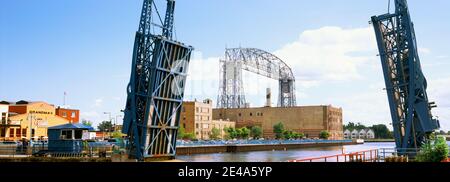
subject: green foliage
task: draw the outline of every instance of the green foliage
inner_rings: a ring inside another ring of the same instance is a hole
[[[92,122],[84,119],[83,118],[82,123],[83,125],[92,127]]]
[[[273,132],[275,133],[276,139],[283,139],[284,137],[284,132],[285,132],[283,123],[279,122],[279,123],[274,125],[273,128]]]
[[[183,137],[183,139],[188,140],[196,140],[197,139],[195,134],[193,133],[185,133]]]
[[[357,130],[368,129],[366,128],[369,128],[364,125],[360,123],[354,124],[356,123],[351,122],[350,121],[348,125],[344,125],[344,130],[348,130],[347,129],[351,131],[356,129]]]
[[[437,137],[436,139],[426,142],[428,143],[423,144],[420,151],[416,157],[416,161],[419,162],[441,162],[444,160],[448,158],[449,152],[449,147],[444,137]]]
[[[230,139],[235,139],[239,137],[240,133],[234,128],[230,128],[232,127],[228,128],[224,128],[224,130],[227,134],[227,138]]]
[[[374,131],[375,135],[375,138],[380,139],[388,139],[393,138],[392,135],[392,134],[389,130],[386,125],[380,124],[378,125],[374,125],[371,127],[370,128]]]
[[[178,130],[177,139],[183,139],[186,133],[185,132],[185,128],[181,126],[180,126]]]
[[[245,127],[237,129],[233,128],[229,127],[231,128],[224,128],[224,130],[226,133],[226,139],[248,139],[250,135],[250,131],[249,129]]]
[[[122,132],[118,131],[116,131],[112,133],[111,137],[114,138],[118,139],[122,138],[123,135]]]
[[[322,139],[328,139],[330,137],[330,133],[327,131],[321,131],[319,135],[319,138]]]
[[[239,134],[240,134],[241,139],[248,139],[250,135],[250,130],[248,128],[244,127],[239,129],[240,130]]]
[[[211,139],[215,140],[220,139],[220,130],[216,128],[213,128],[211,131],[210,139]]]
[[[255,139],[257,139],[262,137],[262,128],[258,126],[253,126],[251,129],[251,136]]]
[[[356,123],[351,122],[348,124],[343,126],[344,130],[349,130],[349,131],[367,129],[371,129],[374,131],[375,137],[375,138],[380,139],[392,139],[393,137],[393,133],[390,131],[389,130],[387,126],[383,124],[375,125],[368,127],[360,123],[354,124]]]
[[[113,130],[113,126],[111,122],[112,121],[103,121],[103,122],[99,124],[98,129],[103,132],[107,131],[109,132]]]

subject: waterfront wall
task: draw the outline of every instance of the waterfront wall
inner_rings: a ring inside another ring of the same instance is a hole
[[[177,155],[189,155],[198,154],[219,153],[230,153],[239,152],[262,151],[266,151],[277,150],[277,151],[284,150],[288,150],[306,148],[308,148],[334,146],[350,145],[359,144],[356,142],[339,142],[335,143],[317,143],[295,144],[275,144],[253,145],[232,145],[210,146],[187,146],[177,147]]]

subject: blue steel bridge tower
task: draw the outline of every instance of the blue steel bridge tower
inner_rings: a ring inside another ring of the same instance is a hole
[[[184,88],[190,59],[193,48],[182,43],[173,40],[174,13],[175,9],[175,0],[167,0],[166,13],[163,20],[154,0],[144,0],[142,10],[138,31],[136,32],[132,62],[130,82],[127,88],[127,98],[122,132],[128,135],[129,139],[128,151],[131,158],[141,161],[151,158],[174,158],[176,153],[176,141],[181,109],[184,95]]]
[[[388,97],[396,146],[400,154],[407,155],[406,150],[411,148],[417,151],[422,144],[427,141],[432,133],[439,128],[439,121],[432,116],[431,109],[437,106],[433,102],[429,102],[427,94],[427,82],[423,73],[417,49],[418,49],[414,30],[414,26],[411,20],[406,0],[395,0],[395,12],[372,17],[372,21],[375,31],[385,80],[387,95]]]

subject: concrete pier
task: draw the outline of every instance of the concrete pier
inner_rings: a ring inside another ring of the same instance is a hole
[[[337,143],[317,143],[295,144],[275,144],[253,145],[232,145],[210,146],[193,146],[185,147],[183,146],[177,147],[177,155],[187,155],[198,154],[219,153],[232,153],[239,152],[262,151],[270,151],[274,150],[278,151],[283,150],[288,150],[305,148],[324,147],[331,146],[354,145],[359,144],[356,142],[339,142]]]

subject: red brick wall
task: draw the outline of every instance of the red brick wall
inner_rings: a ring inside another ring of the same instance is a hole
[[[56,108],[56,115],[64,118],[72,122],[73,123],[79,123],[79,110],[69,109],[60,108]],[[75,117],[72,117],[72,113],[75,112]],[[65,112],[65,116],[64,114]]]

